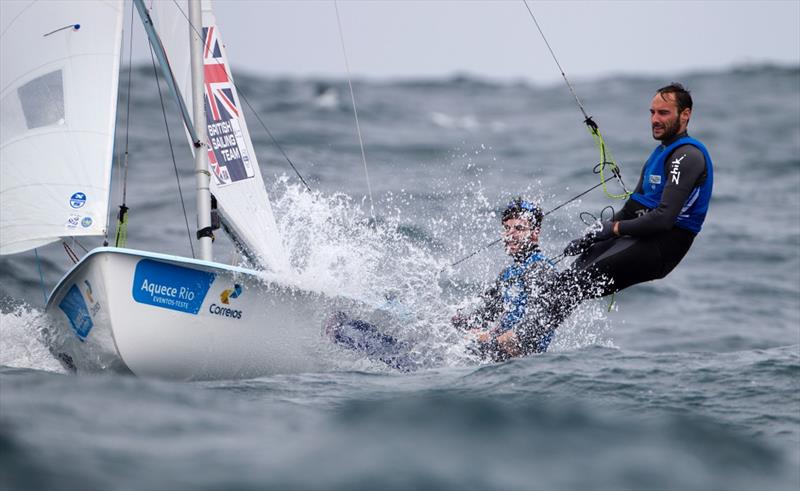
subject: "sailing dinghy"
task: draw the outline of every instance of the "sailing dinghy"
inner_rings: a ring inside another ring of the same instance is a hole
[[[114,247],[91,249],[58,283],[47,300],[46,313],[60,326],[50,348],[67,364],[80,371],[116,371],[169,379],[230,379],[320,369],[319,356],[314,352],[323,320],[331,310],[359,310],[358,303],[334,295],[309,291],[279,279],[289,268],[269,202],[210,3],[192,0],[188,6],[190,24],[175,2],[156,2],[151,12],[141,0],[134,1],[175,97],[182,106],[189,140],[195,152],[198,181],[198,224],[201,258],[196,259]],[[0,84],[2,107],[2,133],[0,140],[0,255],[15,254],[67,238],[106,235],[124,7],[122,0],[3,3]],[[245,269],[211,261],[210,192],[216,197],[224,224],[262,270]]]

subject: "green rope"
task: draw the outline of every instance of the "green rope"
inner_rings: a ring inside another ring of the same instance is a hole
[[[589,124],[587,121],[587,127],[600,153],[599,173],[602,184],[603,191],[606,196],[612,199],[627,199],[632,193],[626,189],[622,182],[620,169],[610,152],[607,148],[604,140],[596,124]],[[618,179],[623,189],[622,194],[614,194],[610,192],[606,184],[607,180],[604,173],[607,166],[611,169],[612,174]]]
[[[117,228],[115,240],[115,247],[126,247],[127,239],[128,219],[128,215],[127,213],[128,209],[125,205],[121,205],[120,210],[118,215]]]

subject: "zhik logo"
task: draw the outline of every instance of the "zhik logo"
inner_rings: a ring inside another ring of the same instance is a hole
[[[687,156],[685,154],[679,158],[677,158],[671,162],[670,174],[672,182],[677,185],[679,184],[680,174],[680,168],[679,168],[681,161]]]

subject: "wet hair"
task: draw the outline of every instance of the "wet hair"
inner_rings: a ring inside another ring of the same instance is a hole
[[[672,82],[672,83],[657,90],[657,94],[660,94],[666,101],[666,94],[674,94],[676,104],[678,110],[678,114],[682,113],[684,109],[692,109],[693,103],[690,91],[686,89],[683,85],[677,82]]]
[[[540,228],[543,218],[543,213],[538,205],[518,197],[511,201],[506,207],[502,214],[501,221],[504,222],[511,219],[525,219],[531,222],[534,228]]]

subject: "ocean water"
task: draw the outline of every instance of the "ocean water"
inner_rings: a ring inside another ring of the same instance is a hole
[[[43,313],[44,295],[71,264],[60,245],[39,249],[39,263],[32,252],[0,259],[0,489],[182,490],[187,489],[593,489],[790,490],[800,488],[800,67],[746,66],[719,72],[670,74],[666,78],[622,77],[572,81],[588,112],[596,119],[631,188],[655,143],[649,133],[649,102],[655,89],[676,78],[691,88],[696,103],[689,133],[707,143],[715,163],[715,193],[704,229],[685,259],[666,279],[630,288],[614,298],[587,303],[560,328],[550,353],[498,364],[473,365],[447,346],[446,320],[490,282],[507,261],[497,245],[454,267],[449,265],[499,236],[498,212],[512,196],[524,195],[551,209],[600,181],[591,171],[599,155],[564,84],[536,85],[467,77],[427,80],[354,80],[374,205],[370,202],[346,81],[263,78],[239,74],[239,87],[313,190],[305,191],[281,153],[248,110],[246,114],[282,234],[298,270],[367,300],[392,292],[417,319],[402,335],[431,350],[430,368],[403,375],[331,347],[322,353],[334,361],[335,370],[234,381],[180,383],[107,374],[72,375],[49,352],[45,339],[51,324]],[[117,147],[129,136],[129,247],[191,256],[152,68],[136,67],[132,80],[130,126],[120,109]],[[546,217],[541,242],[545,252],[554,256],[585,228],[578,213],[622,204],[597,190]],[[184,199],[190,208],[194,202],[190,156],[178,120],[168,117]],[[215,255],[224,262],[235,256],[229,241],[219,239]],[[121,181],[115,176],[112,204],[120,204]],[[78,252],[98,244],[87,240],[72,246]]]

